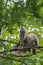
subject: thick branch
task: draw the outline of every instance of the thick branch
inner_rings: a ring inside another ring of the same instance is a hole
[[[40,50],[41,49],[43,49],[43,46],[35,46],[37,47],[32,47],[30,48],[30,47],[18,48],[15,49],[15,48],[8,51],[0,51],[0,54],[4,53],[9,52],[20,50],[21,51],[26,49],[30,49],[29,48],[32,49],[36,48]]]
[[[12,51],[22,50],[29,49],[29,48],[32,49],[37,48],[37,49],[41,48],[42,50],[43,46],[37,46],[35,47],[29,47],[19,48],[9,50]]]

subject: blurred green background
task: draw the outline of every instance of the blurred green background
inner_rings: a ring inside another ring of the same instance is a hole
[[[38,36],[39,40],[39,45],[42,46],[43,46],[43,0],[0,0],[0,39],[9,40],[13,41],[11,42],[16,42],[14,43],[8,42],[4,42],[0,41],[0,51],[7,50],[7,51],[10,50],[13,45],[14,44],[18,42],[19,40],[19,36],[20,26],[26,27],[24,28],[27,30],[28,34],[30,33],[34,33]],[[43,51],[40,51],[40,53],[38,53],[35,55],[30,56],[29,54],[32,54],[30,53],[26,53],[26,56],[28,54],[28,57],[17,57],[13,56],[9,53],[5,52],[7,53],[1,54],[0,55],[0,65],[24,65],[22,64],[27,65],[25,64],[30,65],[43,65]],[[24,62],[21,62],[16,61],[17,59],[19,60],[22,59],[20,60]],[[8,59],[8,58],[8,57],[15,59],[16,60]],[[5,58],[3,57],[6,56],[7,58]]]

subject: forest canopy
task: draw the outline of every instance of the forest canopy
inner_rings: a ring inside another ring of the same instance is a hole
[[[39,40],[39,45],[42,46],[43,46],[43,0],[0,0],[0,51],[7,50],[5,51],[9,51],[13,45],[17,43],[19,40],[19,34],[20,28],[21,26],[25,27],[26,31],[27,29],[28,35],[30,33],[34,33],[38,36]],[[43,65],[43,51],[39,53],[39,54],[36,54],[35,58],[34,56],[26,58],[28,59],[23,58],[15,58],[17,59],[21,60],[19,59],[23,60],[24,59],[25,62],[26,60],[27,65],[29,65],[30,62],[30,65],[36,65],[36,61],[37,63],[37,65]],[[4,58],[0,58],[0,65],[4,65],[2,64],[7,65],[7,64],[10,65],[8,64],[13,65],[15,64],[16,65],[21,65],[23,64],[10,60],[8,60]],[[6,56],[11,57],[11,55],[9,54],[6,55],[6,53],[3,55]],[[7,42],[3,41],[1,41],[1,39],[4,40],[9,40]],[[37,55],[38,55],[38,59],[37,56]],[[11,42],[8,42],[9,41]]]

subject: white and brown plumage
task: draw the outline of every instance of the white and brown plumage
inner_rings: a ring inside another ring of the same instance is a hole
[[[17,48],[26,48],[24,47],[28,48],[27,47],[29,48],[21,51],[17,50],[19,51],[17,51],[18,55],[22,53],[23,52],[25,52],[29,50],[30,52],[32,46],[32,50],[33,54],[36,54],[36,48],[34,47],[38,46],[38,39],[37,35],[33,34],[34,33],[28,34],[27,34],[24,28],[21,28],[19,38],[20,38],[19,43],[14,47]]]
[[[29,49],[27,50],[31,50],[30,48],[32,48],[31,47],[35,49],[32,49],[33,50],[32,51],[35,55],[36,53],[35,47],[38,46],[38,39],[37,35],[33,34],[34,33],[28,34],[27,34],[24,28],[21,28],[20,33],[20,44],[24,47],[28,47]]]

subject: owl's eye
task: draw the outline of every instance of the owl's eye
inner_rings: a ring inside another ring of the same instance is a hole
[[[21,34],[25,34],[25,32],[23,31],[21,31]]]

